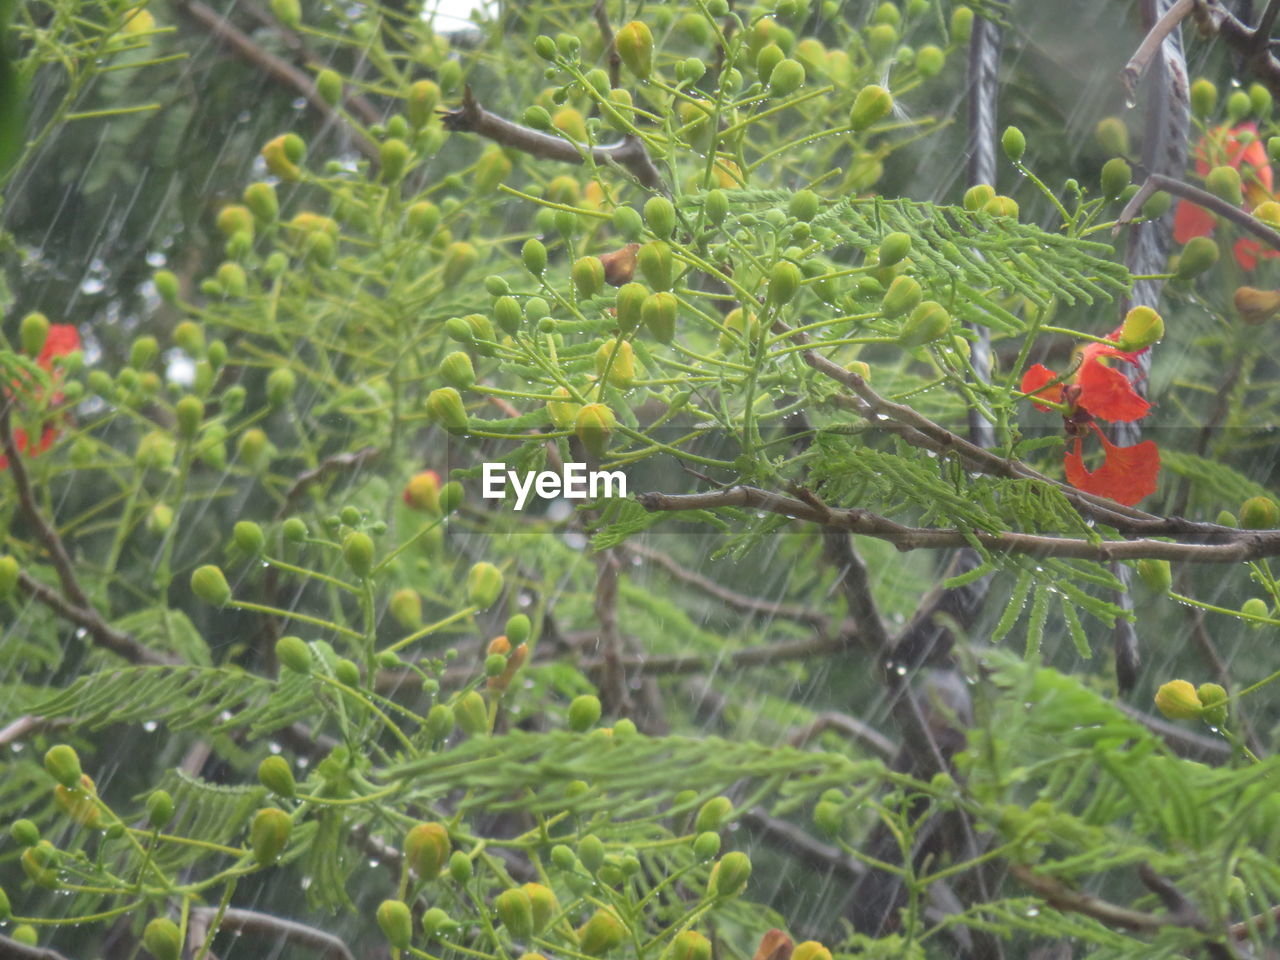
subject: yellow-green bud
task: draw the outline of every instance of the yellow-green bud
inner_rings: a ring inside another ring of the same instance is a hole
[[[250,845],[255,858],[260,865],[267,866],[275,863],[287,844],[292,828],[292,821],[288,814],[278,808],[263,808],[257,812],[250,826]]]
[[[8,922],[12,915],[12,907],[7,893],[0,887],[0,922]]]
[[[1259,495],[1247,499],[1242,505],[1238,513],[1240,525],[1243,529],[1251,529],[1258,530],[1275,528],[1280,522],[1280,509],[1270,497]]]
[[[174,803],[169,793],[162,789],[156,789],[149,794],[146,803],[146,809],[148,821],[153,828],[160,829],[172,821],[175,812]]]
[[[727,194],[722,190],[717,188],[707,192],[704,202],[704,207],[708,220],[714,225],[720,225],[728,215],[729,205]]]
[[[522,247],[522,261],[527,271],[535,277],[541,277],[546,268],[547,262],[547,251],[545,245],[536,238],[529,238]]]
[[[578,412],[575,423],[575,432],[585,449],[597,457],[603,457],[609,444],[616,421],[614,414],[608,406],[598,403],[591,403],[583,406]]]
[[[359,577],[364,578],[372,571],[375,549],[372,539],[368,534],[361,531],[353,531],[346,536],[342,544],[342,551],[344,559],[353,572]]]
[[[971,187],[965,192],[962,202],[964,209],[970,212],[980,211],[996,195],[994,189],[988,184],[979,184]]]
[[[180,957],[182,944],[180,928],[174,922],[166,917],[158,917],[151,920],[145,927],[142,939],[144,946],[156,960],[176,960]]]
[[[615,48],[622,61],[638,79],[646,79],[651,75],[654,44],[652,34],[647,24],[641,21],[631,21],[617,31],[614,40]]]
[[[260,783],[270,791],[284,798],[292,798],[296,792],[296,782],[288,761],[277,755],[272,755],[261,761],[258,770],[258,778]]]
[[[1205,721],[1215,726],[1219,726],[1226,722],[1228,714],[1227,702],[1228,694],[1224,687],[1216,683],[1208,682],[1200,685],[1197,689],[1197,696],[1204,709],[1202,715]]]
[[[358,687],[361,682],[359,667],[351,660],[347,658],[339,658],[334,665],[334,675],[339,682],[348,687]]]
[[[479,259],[479,253],[474,245],[465,241],[458,241],[448,245],[445,251],[442,268],[442,278],[446,287],[456,286],[475,267]]]
[[[461,851],[455,851],[449,859],[449,873],[454,882],[462,886],[468,885],[474,876],[474,867],[470,857]]]
[[[467,353],[460,351],[454,351],[444,358],[440,365],[439,372],[442,380],[447,384],[457,389],[467,389],[475,383],[475,374],[471,358]]]
[[[915,309],[921,303],[923,292],[919,283],[910,276],[898,276],[893,280],[881,301],[881,313],[887,319],[896,319]]]
[[[592,728],[599,721],[602,709],[600,700],[595,695],[580,695],[573,700],[569,707],[567,715],[569,728],[576,732],[584,732]]]
[[[35,846],[40,840],[40,831],[36,824],[27,818],[14,821],[10,828],[10,834],[12,838],[22,848]]]
[[[506,928],[510,935],[519,940],[526,940],[534,934],[533,908],[532,902],[527,892],[520,888],[506,889],[496,897],[494,904],[496,912],[501,922]]]
[[[624,284],[618,288],[615,298],[615,309],[619,328],[628,333],[636,328],[643,319],[643,304],[649,293],[648,289],[640,283],[633,282]]]
[[[717,831],[723,828],[728,821],[733,811],[733,804],[730,798],[722,795],[712,798],[704,803],[699,810],[694,823],[694,829],[699,833],[707,831]]]
[[[209,564],[198,567],[192,574],[190,584],[193,592],[200,599],[214,606],[222,606],[231,598],[231,590],[222,571],[218,566]]]
[[[291,29],[298,29],[301,25],[301,8],[299,0],[270,0],[270,8],[280,22]]]
[[[11,555],[0,556],[0,601],[6,600],[14,594],[20,577],[20,565],[15,557]]]
[[[343,79],[336,71],[327,68],[321,70],[316,76],[316,90],[321,99],[330,106],[336,106],[341,102],[343,94]]]
[[[473,565],[468,573],[466,583],[469,603],[481,609],[486,609],[494,604],[501,594],[504,583],[503,573],[491,563],[482,561]]]
[[[934,301],[924,301],[914,308],[904,324],[897,341],[903,347],[914,348],[934,341],[942,337],[951,329],[951,316],[942,305]]]
[[[66,744],[58,744],[49,749],[46,753],[44,759],[44,765],[45,769],[53,779],[63,786],[69,789],[78,789],[81,785],[82,770],[78,755],[74,748]]]
[[[655,195],[647,200],[644,206],[644,220],[649,229],[660,239],[667,239],[673,234],[676,222],[675,208],[670,200],[661,195]]]
[[[429,738],[432,742],[441,740],[452,731],[455,723],[454,710],[445,704],[436,704],[428,711],[425,728]]]
[[[1129,185],[1132,178],[1132,171],[1130,166],[1122,157],[1113,157],[1103,165],[1100,177],[1100,183],[1103,196],[1108,200],[1115,200]]]
[[[414,83],[410,88],[405,107],[406,114],[410,124],[416,129],[420,129],[426,126],[433,116],[440,99],[440,87],[432,80],[422,80]]]
[[[461,697],[457,702],[454,708],[454,715],[459,726],[466,735],[474,737],[486,735],[489,729],[488,722],[488,712],[483,696],[477,691],[473,690]]]
[[[1149,558],[1138,561],[1137,568],[1138,575],[1145,585],[1155,593],[1162,594],[1169,592],[1172,584],[1171,566],[1169,561]]]
[[[389,600],[388,609],[392,616],[401,627],[407,630],[419,627],[422,623],[422,602],[420,594],[412,588],[406,587],[394,592]]]
[[[575,261],[571,270],[571,276],[578,295],[583,298],[593,297],[601,292],[605,284],[605,271],[603,263],[597,256],[584,256]]]
[[[392,946],[402,950],[408,948],[411,942],[413,926],[412,914],[407,904],[399,900],[384,900],[376,910],[376,920],[385,937]]]
[[[659,291],[669,291],[672,285],[673,263],[671,247],[665,241],[651,241],[641,245],[637,253],[637,262],[643,274],[653,288]]]
[[[1160,686],[1153,700],[1160,712],[1169,719],[1187,719],[1199,717],[1203,709],[1193,685],[1185,680],[1172,680]]]
[[[782,260],[775,264],[770,272],[768,290],[768,300],[775,305],[785,305],[793,300],[798,291],[803,279],[803,273],[796,264],[788,260]]]
[[[668,291],[663,291],[646,296],[641,306],[641,318],[653,337],[663,343],[669,343],[674,339],[678,304],[675,294]]]
[[[912,238],[908,234],[901,232],[893,232],[884,237],[878,249],[878,263],[880,267],[889,267],[901,262],[911,251]]]
[[[1241,178],[1238,170],[1233,166],[1223,165],[1211,169],[1205,179],[1205,186],[1209,192],[1233,205],[1240,205],[1243,201]]]
[[[35,845],[24,850],[20,859],[21,866],[28,879],[38,886],[51,889],[57,886],[58,879],[57,868],[58,850],[46,840],[41,840]]]
[[[769,79],[769,86],[770,94],[775,97],[783,97],[789,95],[803,85],[805,78],[805,68],[799,61],[789,58],[784,58],[772,69]]]
[[[1139,306],[1133,308],[1127,313],[1120,330],[1120,337],[1117,343],[1118,348],[1127,352],[1142,350],[1159,341],[1164,336],[1164,323],[1162,317],[1150,307]]]
[[[918,48],[915,63],[916,69],[922,77],[927,79],[939,75],[945,66],[946,60],[946,54],[941,48],[933,44],[927,44]]]
[[[275,652],[278,662],[287,669],[299,674],[305,675],[310,672],[312,665],[312,655],[309,647],[301,638],[294,636],[285,636],[276,641]]]
[[[444,387],[431,391],[427,399],[427,408],[431,418],[443,425],[448,432],[456,434],[466,433],[469,422],[464,403],[458,391],[452,387]]]
[[[154,273],[152,279],[158,294],[166,303],[173,304],[178,301],[180,294],[180,286],[177,276],[170,270],[159,270]]]
[[[1115,157],[1127,155],[1129,151],[1129,140],[1127,128],[1124,122],[1120,117],[1110,116],[1099,121],[1094,130],[1095,139],[1105,154]]]
[[[615,914],[610,910],[599,910],[577,931],[580,951],[590,957],[599,957],[622,944],[626,937],[626,929]]]
[[[296,376],[289,367],[278,367],[270,372],[266,381],[266,394],[269,405],[273,409],[278,409],[284,406],[291,398],[296,388]]]
[[[493,192],[510,174],[512,170],[512,162],[501,148],[494,146],[486,150],[476,163],[474,184],[477,192],[481,194],[488,194]]]
[[[38,356],[45,345],[50,324],[44,313],[32,312],[24,316],[20,325],[20,340],[23,352],[30,356]]]
[[[38,942],[38,935],[34,926],[23,923],[14,927],[11,933],[11,939],[22,946],[35,947]],[[46,885],[51,887],[56,885],[56,883],[50,883]]]
[[[850,126],[855,131],[864,130],[891,113],[894,105],[893,97],[884,87],[877,85],[869,85],[862,88],[856,96],[850,115]]]
[[[1026,138],[1020,129],[1015,126],[1008,126],[1002,135],[1001,140],[1002,148],[1007,158],[1012,162],[1016,163],[1020,161],[1026,150]]]
[[[1220,254],[1218,243],[1208,236],[1198,236],[1190,239],[1177,257],[1176,275],[1181,279],[1189,279],[1213,267],[1218,261]]]
[[[1007,217],[1015,219],[1019,216],[1019,208],[1017,202],[1008,196],[996,195],[983,205],[982,212],[995,217]]]
[[[397,138],[391,138],[380,145],[379,156],[383,178],[389,182],[396,182],[402,177],[406,170],[411,154],[410,148],[404,141]]]
[[[636,366],[633,347],[628,341],[619,339],[605,342],[597,351],[595,357],[595,366],[597,377],[607,377],[607,382],[621,389],[628,389],[635,384]]]
[[[1248,94],[1250,101],[1251,111],[1262,120],[1269,119],[1273,109],[1273,98],[1271,92],[1266,86],[1255,82],[1248,88]]]
[[[238,521],[233,528],[233,541],[238,549],[247,556],[258,556],[265,548],[265,535],[260,525],[251,521]]]
[[[712,943],[706,936],[696,930],[684,930],[673,939],[668,956],[668,960],[711,960],[712,954]]]
[[[571,400],[571,393],[567,388],[557,387],[554,392],[556,396],[566,398],[562,400],[547,401],[546,408],[551,422],[559,429],[570,429],[574,427],[577,415],[582,405]]]
[[[441,872],[451,853],[451,841],[446,826],[437,822],[419,823],[409,830],[404,840],[404,853],[408,864],[420,880],[434,880]]]
[[[831,951],[818,941],[805,941],[795,946],[792,952],[791,960],[832,960]]]
[[[744,890],[750,877],[752,868],[751,861],[745,853],[734,851],[725,855],[713,868],[710,880],[709,891],[713,896],[726,898],[738,895]]]

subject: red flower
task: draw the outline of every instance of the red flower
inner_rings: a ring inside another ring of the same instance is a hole
[[[1228,165],[1240,171],[1246,201],[1252,207],[1272,198],[1273,174],[1265,147],[1258,138],[1256,124],[1244,123],[1229,130],[1224,126],[1216,128],[1198,142],[1195,154],[1197,174],[1203,179],[1214,166]],[[1175,209],[1174,240],[1182,245],[1194,237],[1213,235],[1217,220],[1213,214],[1198,205],[1182,200]],[[1255,269],[1259,257],[1270,258],[1280,256],[1280,252],[1265,248],[1256,240],[1241,237],[1233,246],[1234,257],[1244,270]],[[1252,137],[1240,137],[1248,133]]]
[[[1127,506],[1133,506],[1156,490],[1156,480],[1160,466],[1159,451],[1154,441],[1147,440],[1129,447],[1119,447],[1111,443],[1095,424],[1089,424],[1102,443],[1105,455],[1103,464],[1093,472],[1088,471],[1083,462],[1082,438],[1077,434],[1072,449],[1064,457],[1066,479],[1076,488],[1092,494],[1107,497]]]
[[[1153,441],[1145,441],[1130,447],[1119,447],[1108,441],[1094,421],[1096,417],[1115,422],[1136,421],[1147,414],[1151,405],[1134,390],[1133,386],[1120,370],[1105,363],[1107,359],[1133,364],[1141,351],[1127,352],[1106,343],[1091,342],[1080,350],[1080,363],[1070,382],[1051,383],[1059,376],[1039,363],[1026,370],[1021,383],[1022,392],[1031,396],[1036,409],[1047,411],[1051,408],[1033,398],[1065,405],[1064,425],[1073,442],[1064,459],[1066,478],[1075,488],[1132,506],[1155,491],[1160,462],[1158,448]],[[1103,464],[1092,473],[1085,468],[1083,458],[1083,437],[1090,428],[1102,442],[1105,457]],[[1106,337],[1112,342],[1119,340],[1119,328]]]
[[[37,365],[47,372],[53,373],[54,360],[81,349],[81,342],[76,326],[68,324],[53,324],[49,326],[44,346],[36,359]],[[59,429],[53,424],[42,424],[39,441],[32,445],[27,431],[21,427],[14,427],[13,432],[14,442],[18,451],[33,457],[48,450],[56,438]],[[0,453],[0,470],[8,469],[8,459]],[[61,392],[54,392],[51,403],[57,404],[62,398]]]

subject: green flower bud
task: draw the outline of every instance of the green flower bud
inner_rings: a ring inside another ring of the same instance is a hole
[[[705,831],[696,836],[693,845],[693,851],[698,860],[703,861],[710,860],[718,854],[721,846],[721,839],[719,833],[715,831]]]
[[[445,251],[442,268],[442,279],[446,287],[453,287],[460,283],[467,274],[474,268],[478,261],[479,253],[473,244],[463,241],[459,241],[449,244]]]
[[[473,385],[476,379],[474,370],[470,356],[463,351],[456,351],[449,354],[441,363],[439,370],[441,379],[447,384],[457,389],[466,389]]]
[[[685,930],[678,934],[673,940],[666,960],[711,960],[712,954],[712,943],[706,936],[696,930]]]
[[[1229,95],[1225,106],[1229,124],[1235,124],[1241,121],[1252,110],[1252,104],[1249,95],[1243,90],[1236,90]]]
[[[265,548],[265,536],[259,524],[251,521],[238,521],[233,528],[233,541],[238,549],[247,556],[258,556]]]
[[[471,878],[476,873],[470,857],[458,849],[449,860],[449,874],[458,885],[464,887],[471,882]]]
[[[1276,502],[1269,497],[1259,495],[1247,499],[1242,505],[1238,514],[1241,528],[1258,530],[1276,528],[1280,523],[1280,510],[1277,506]]]
[[[850,115],[850,126],[855,131],[862,131],[890,114],[894,105],[893,97],[884,87],[877,85],[869,85],[862,88],[856,96]]]
[[[637,262],[643,274],[653,288],[660,291],[669,291],[672,286],[673,260],[670,246],[665,241],[651,241],[641,245],[637,253]]]
[[[430,710],[427,715],[425,727],[429,739],[434,742],[442,740],[452,731],[455,724],[454,712],[449,706],[442,704],[435,704]]]
[[[1260,628],[1263,624],[1257,621],[1270,618],[1270,606],[1264,599],[1254,597],[1247,600],[1242,606],[1240,611],[1243,616],[1253,621],[1249,625],[1254,628]]]
[[[879,60],[887,57],[894,52],[898,45],[899,37],[897,29],[892,24],[875,24],[866,30],[866,48],[873,58]]]
[[[595,834],[588,834],[579,841],[577,852],[578,858],[590,873],[596,873],[604,863],[605,853],[602,841]]]
[[[567,715],[569,728],[576,732],[584,732],[592,728],[599,721],[601,714],[601,701],[593,695],[580,695],[573,700],[569,707]]]
[[[6,600],[13,596],[19,583],[21,568],[16,558],[11,555],[0,556],[0,601]]]
[[[40,832],[35,823],[28,819],[18,819],[10,826],[10,834],[13,840],[22,848],[34,846],[40,841]]]
[[[504,332],[514,335],[521,325],[523,318],[523,313],[518,302],[514,297],[504,295],[497,298],[493,307],[494,321]]]
[[[842,832],[844,823],[843,810],[841,804],[825,800],[815,804],[813,821],[820,831],[830,837],[836,837]]]
[[[654,41],[649,27],[643,21],[631,21],[622,27],[615,33],[614,42],[615,48],[624,65],[640,80],[648,79],[652,71],[652,62],[654,47]]]
[[[1004,132],[1001,139],[1002,148],[1007,158],[1012,162],[1016,163],[1020,161],[1026,150],[1026,138],[1020,129],[1014,126],[1008,126]]]
[[[536,238],[529,238],[522,247],[522,261],[527,271],[535,277],[541,277],[546,268],[547,262],[547,251],[545,245]]]
[[[177,276],[170,270],[160,270],[153,274],[152,280],[158,294],[164,302],[171,304],[176,304],[180,296],[180,286]]]
[[[608,341],[601,345],[594,358],[597,377],[607,377],[607,382],[621,389],[629,389],[634,385],[636,376],[636,367],[633,348],[629,341],[619,339]]]
[[[142,940],[144,946],[156,960],[178,960],[181,954],[182,942],[180,929],[174,922],[166,917],[158,917],[151,920],[144,929]]]
[[[1129,154],[1129,140],[1127,128],[1121,117],[1112,116],[1101,119],[1096,126],[1094,132],[1095,139],[1102,150],[1107,155],[1117,158]]]
[[[41,353],[46,341],[50,324],[46,316],[38,312],[32,312],[24,316],[20,325],[20,340],[23,352],[30,356],[37,356]]]
[[[727,216],[729,208],[729,203],[727,195],[722,189],[716,188],[707,193],[704,202],[704,207],[708,220],[714,225],[719,226]]]
[[[1207,723],[1215,726],[1219,726],[1226,722],[1228,715],[1228,694],[1224,687],[1216,683],[1208,682],[1200,685],[1196,690],[1197,696],[1203,708],[1202,716]]]
[[[501,183],[512,173],[512,162],[501,148],[494,146],[485,151],[476,163],[474,184],[477,192],[481,194],[488,194],[494,192]]]
[[[946,58],[945,52],[937,46],[932,44],[928,44],[918,48],[915,63],[916,69],[922,77],[929,79],[941,73],[945,66]]]
[[[0,887],[0,922],[8,922],[12,915],[12,907],[7,893]]]
[[[1133,308],[1127,313],[1120,330],[1120,337],[1116,345],[1123,351],[1130,352],[1144,349],[1159,341],[1164,335],[1164,323],[1162,317],[1149,307],[1140,306]]]
[[[270,0],[270,7],[273,13],[282,24],[291,29],[298,29],[301,25],[301,8],[299,0]]]
[[[907,233],[895,232],[885,236],[880,245],[878,252],[878,262],[881,267],[893,266],[907,257],[911,249],[912,239]]]
[[[965,193],[962,202],[964,209],[970,212],[975,212],[982,209],[987,203],[995,197],[995,190],[988,184],[979,184],[969,188]]]
[[[916,309],[921,302],[923,292],[919,283],[909,276],[897,276],[893,281],[884,295],[881,304],[881,313],[887,319],[895,319]]]
[[[614,913],[610,910],[599,910],[577,931],[580,951],[590,957],[599,957],[622,944],[626,938],[626,929]]]
[[[644,220],[649,229],[660,239],[667,239],[673,234],[676,223],[675,209],[671,201],[664,196],[656,195],[648,199],[644,206]]]
[[[676,296],[672,292],[663,291],[646,296],[641,305],[641,318],[655,339],[663,343],[669,343],[673,340],[675,332],[678,303]]]
[[[699,810],[695,820],[694,829],[700,833],[708,831],[718,831],[727,823],[733,811],[733,803],[727,796],[717,796],[705,802]]]
[[[394,592],[389,600],[388,609],[398,625],[407,630],[417,629],[422,623],[422,602],[420,594],[412,588],[406,587]]]
[[[907,348],[914,348],[939,339],[949,331],[951,326],[951,316],[942,305],[933,301],[924,301],[913,310],[904,324],[897,341],[900,345]]]
[[[982,207],[982,212],[994,217],[1005,217],[1015,219],[1019,216],[1019,205],[1012,198],[997,194]]]
[[[258,778],[261,784],[273,793],[285,798],[294,798],[296,791],[296,782],[288,761],[277,755],[273,755],[264,759],[260,764],[258,770]]]
[[[342,101],[343,93],[343,78],[335,70],[325,68],[321,70],[317,75],[315,83],[317,92],[321,99],[331,107],[335,107]]]
[[[1149,220],[1159,219],[1167,212],[1171,204],[1171,197],[1166,191],[1156,191],[1145,203],[1141,212],[1143,218]]]
[[[12,930],[11,937],[16,943],[24,946],[35,947],[38,942],[38,935],[34,927],[29,924],[19,924]],[[57,883],[52,883],[48,885],[53,887]]]
[[[761,83],[769,84],[774,68],[785,59],[785,52],[775,43],[769,43],[762,47],[757,54],[755,64],[758,77]]]
[[[974,18],[973,10],[967,6],[961,5],[953,10],[950,21],[950,30],[953,41],[958,44],[963,44],[969,42]]]
[[[558,396],[566,398],[565,400],[548,401],[545,406],[552,423],[559,429],[569,429],[573,427],[578,413],[582,405],[567,399],[572,396],[566,388],[559,387],[553,392]]]
[[[376,920],[385,937],[392,946],[399,949],[407,949],[411,942],[413,926],[412,914],[407,904],[402,901],[389,899],[382,902],[376,912]]]
[[[584,256],[575,261],[571,270],[571,275],[574,285],[579,297],[586,298],[596,296],[602,291],[605,284],[605,271],[603,262],[596,256]]]
[[[1199,717],[1202,711],[1202,706],[1196,693],[1196,688],[1190,683],[1184,680],[1172,680],[1160,686],[1153,700],[1160,712],[1168,719],[1189,719]]]
[[[57,868],[58,852],[52,844],[45,840],[41,840],[35,845],[24,850],[20,858],[20,862],[24,873],[35,885],[50,889],[56,888],[58,884],[58,875]]]
[[[791,302],[798,291],[804,276],[799,267],[790,261],[784,259],[774,265],[770,273],[768,289],[768,302],[781,306]]]
[[[358,666],[351,660],[347,658],[339,658],[334,665],[334,677],[340,683],[349,687],[358,687],[361,683],[361,676]]]
[[[488,711],[483,696],[477,691],[472,690],[458,700],[454,709],[454,714],[459,726],[467,736],[475,737],[486,735],[489,731]]]
[[[1269,88],[1259,83],[1252,83],[1247,91],[1250,101],[1251,111],[1260,119],[1265,120],[1270,118],[1273,108],[1273,98]]]
[[[791,960],[832,960],[831,951],[818,941],[805,941],[795,946],[791,956]]]
[[[534,934],[533,906],[531,899],[525,890],[518,888],[503,890],[493,902],[499,919],[510,935],[518,940],[526,940]]]
[[[1115,200],[1131,182],[1132,172],[1128,163],[1120,157],[1113,157],[1104,164],[1101,172],[1100,181],[1103,196],[1109,200]]]
[[[288,670],[303,675],[309,674],[312,666],[312,657],[310,649],[303,640],[295,636],[285,636],[276,641],[275,652],[278,662]]]
[[[553,891],[548,887],[542,884],[534,882],[524,883],[521,889],[528,895],[532,906],[533,918],[533,934],[541,934],[561,912],[559,903]]]
[[[214,606],[222,606],[231,598],[231,591],[223,573],[217,565],[203,565],[195,570],[192,574],[190,583],[193,593],[202,600]]]
[[[404,853],[407,863],[420,880],[429,881],[438,877],[450,856],[451,842],[447,829],[443,824],[436,822],[418,823],[409,830],[404,840]]]
[[[457,390],[452,387],[444,387],[431,391],[427,399],[427,408],[431,418],[442,424],[448,432],[456,434],[466,433],[469,422],[465,407]]]
[[[1205,179],[1206,189],[1216,196],[1234,205],[1240,205],[1243,201],[1242,189],[1240,173],[1235,167],[1224,165],[1211,169]]]
[[[643,319],[643,305],[649,294],[648,289],[642,284],[631,282],[623,285],[618,289],[615,298],[616,316],[619,328],[625,332],[629,332],[635,329]]]
[[[608,406],[598,403],[585,404],[579,411],[575,423],[576,435],[586,450],[597,457],[603,457],[608,447],[616,421],[614,414]]]
[[[486,609],[494,604],[501,594],[504,583],[503,573],[491,563],[479,562],[472,566],[468,574],[466,584],[469,603],[481,609]]]
[[[146,803],[147,820],[154,829],[161,829],[169,824],[172,820],[175,812],[174,803],[169,793],[162,789],[156,789],[149,794]]]
[[[288,814],[276,808],[263,808],[257,812],[250,826],[250,845],[256,860],[261,866],[268,866],[276,862],[286,846],[292,829],[292,821]]]
[[[771,96],[782,97],[789,95],[802,86],[805,80],[805,71],[803,65],[795,59],[785,58],[778,62],[771,72],[769,79],[769,91]]]
[[[410,147],[403,140],[392,138],[382,143],[379,150],[379,156],[382,175],[385,180],[392,183],[399,181],[405,172],[411,155]]]
[[[709,885],[709,892],[716,897],[726,898],[738,895],[744,890],[750,877],[752,868],[751,862],[747,855],[734,850],[720,859],[713,869]]]
[[[271,371],[266,380],[266,395],[271,409],[280,409],[290,400],[296,388],[296,376],[289,367],[277,367]]]
[[[1168,593],[1172,586],[1171,566],[1168,560],[1151,559],[1149,558],[1138,561],[1137,566],[1138,575],[1145,585],[1154,592],[1160,594]]]
[[[367,577],[372,570],[375,553],[375,548],[372,539],[368,534],[361,531],[353,531],[343,540],[342,549],[344,559],[353,572],[362,579]]]

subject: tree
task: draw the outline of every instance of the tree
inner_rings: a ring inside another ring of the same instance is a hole
[[[4,781],[0,956],[319,956],[731,958],[1263,955],[1280,915],[1271,701],[1280,545],[1269,420],[1280,401],[1263,332],[1279,311],[1272,105],[1280,70],[1268,47],[1278,4],[1245,22],[1215,2],[1108,4],[807,3],[500,4],[448,35],[417,4],[235,3],[38,0],[11,11],[0,130],[18,129],[4,171],[3,514]],[[1066,15],[1089,52],[1043,47]],[[1182,19],[1204,73],[1186,86]]]

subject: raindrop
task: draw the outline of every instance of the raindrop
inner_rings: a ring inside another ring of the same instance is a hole
[[[158,268],[164,266],[168,261],[167,256],[163,253],[159,251],[150,251],[146,256],[147,265],[153,268]]]
[[[143,729],[147,732],[153,732],[157,729],[158,725],[156,721],[151,720],[143,723]]]

